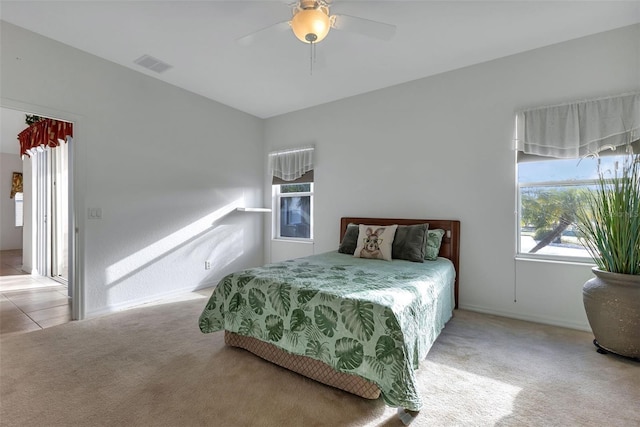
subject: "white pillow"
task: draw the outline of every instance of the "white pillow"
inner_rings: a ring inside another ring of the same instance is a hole
[[[392,245],[397,227],[397,225],[368,225],[360,224],[357,245],[354,255],[355,257],[386,260],[392,261]]]

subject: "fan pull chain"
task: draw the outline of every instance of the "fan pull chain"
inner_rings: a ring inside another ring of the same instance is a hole
[[[312,40],[310,43],[310,74],[312,77],[313,73],[313,65],[315,61],[316,56],[315,53],[315,45]]]

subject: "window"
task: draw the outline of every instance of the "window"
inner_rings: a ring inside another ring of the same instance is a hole
[[[292,184],[285,184],[273,185],[275,198],[276,224],[276,238],[293,239],[313,239],[313,220],[312,216],[313,208],[313,183],[294,183]]]
[[[269,153],[269,169],[272,176],[273,194],[273,211],[277,214],[273,215],[273,231],[275,239],[285,239],[308,240],[313,239],[313,188],[314,176],[313,163],[314,147],[304,147]]]
[[[15,227],[22,227],[23,225],[23,193],[21,192],[17,192],[14,197],[15,209]]]
[[[586,261],[591,259],[588,253],[581,244],[579,232],[574,227],[576,210],[582,199],[584,190],[595,184],[599,160],[601,170],[605,172],[614,169],[616,160],[622,162],[624,155],[595,158],[571,159],[547,159],[538,157],[533,161],[520,161],[517,165],[518,191],[518,255],[526,257],[534,257],[563,260]]]
[[[640,143],[638,136],[640,129],[640,92],[636,92],[527,109],[516,113],[515,139],[517,152],[517,220],[517,251],[519,256],[538,257],[566,260],[591,260],[588,253],[581,244],[579,232],[574,227],[576,214],[588,188],[594,185],[600,171],[605,177],[616,169],[616,162],[624,161],[626,150],[633,149],[637,154]]]

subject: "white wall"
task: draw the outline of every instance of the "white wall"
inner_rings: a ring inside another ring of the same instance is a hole
[[[280,239],[273,239],[270,246],[271,250],[270,263],[278,262],[291,259],[313,255],[314,253],[314,246],[313,242],[298,242],[290,240]]]
[[[18,154],[0,153],[0,250],[22,249],[22,227],[15,227],[15,199],[10,198],[12,182],[13,172],[22,172],[22,161]]]
[[[17,139],[17,134],[28,126],[25,123],[25,113],[18,111],[0,108],[0,250],[19,249],[23,247],[22,239],[23,233],[23,227],[15,227],[15,200],[10,198],[11,184],[13,172],[23,172],[23,164],[19,154],[19,143]]]
[[[59,111],[61,118],[75,117],[76,166],[80,247],[84,246],[85,309],[89,316],[149,301],[169,294],[211,285],[227,272],[263,263],[261,216],[235,212],[235,206],[258,206],[263,198],[264,155],[262,143],[263,121],[257,118],[45,38],[2,21],[1,26],[2,99],[4,104],[22,103],[49,111]],[[102,220],[87,220],[87,208],[102,208]],[[204,271],[204,260],[211,260],[212,270]]]
[[[588,329],[582,306],[580,287],[590,275],[589,267],[515,260],[515,173],[513,143],[514,112],[522,108],[613,94],[640,89],[639,47],[640,24],[531,51],[269,119],[264,127],[267,151],[313,143],[316,147],[315,188],[315,253],[337,249],[340,216],[364,216],[460,219],[461,225],[460,307],[582,329]]]

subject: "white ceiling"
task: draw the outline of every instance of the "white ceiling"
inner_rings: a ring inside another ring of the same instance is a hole
[[[266,118],[528,50],[640,22],[640,0],[628,1],[398,1],[333,1],[332,13],[350,15],[397,25],[396,35],[391,41],[382,41],[343,31],[331,30],[327,38],[317,45],[317,61],[310,76],[309,46],[300,42],[288,30],[270,35],[249,46],[242,46],[235,42],[237,38],[290,18],[291,14],[287,1],[31,1],[2,1],[0,5],[0,18],[6,21],[259,117]],[[171,69],[162,74],[151,72],[132,62],[145,53],[173,65]]]

